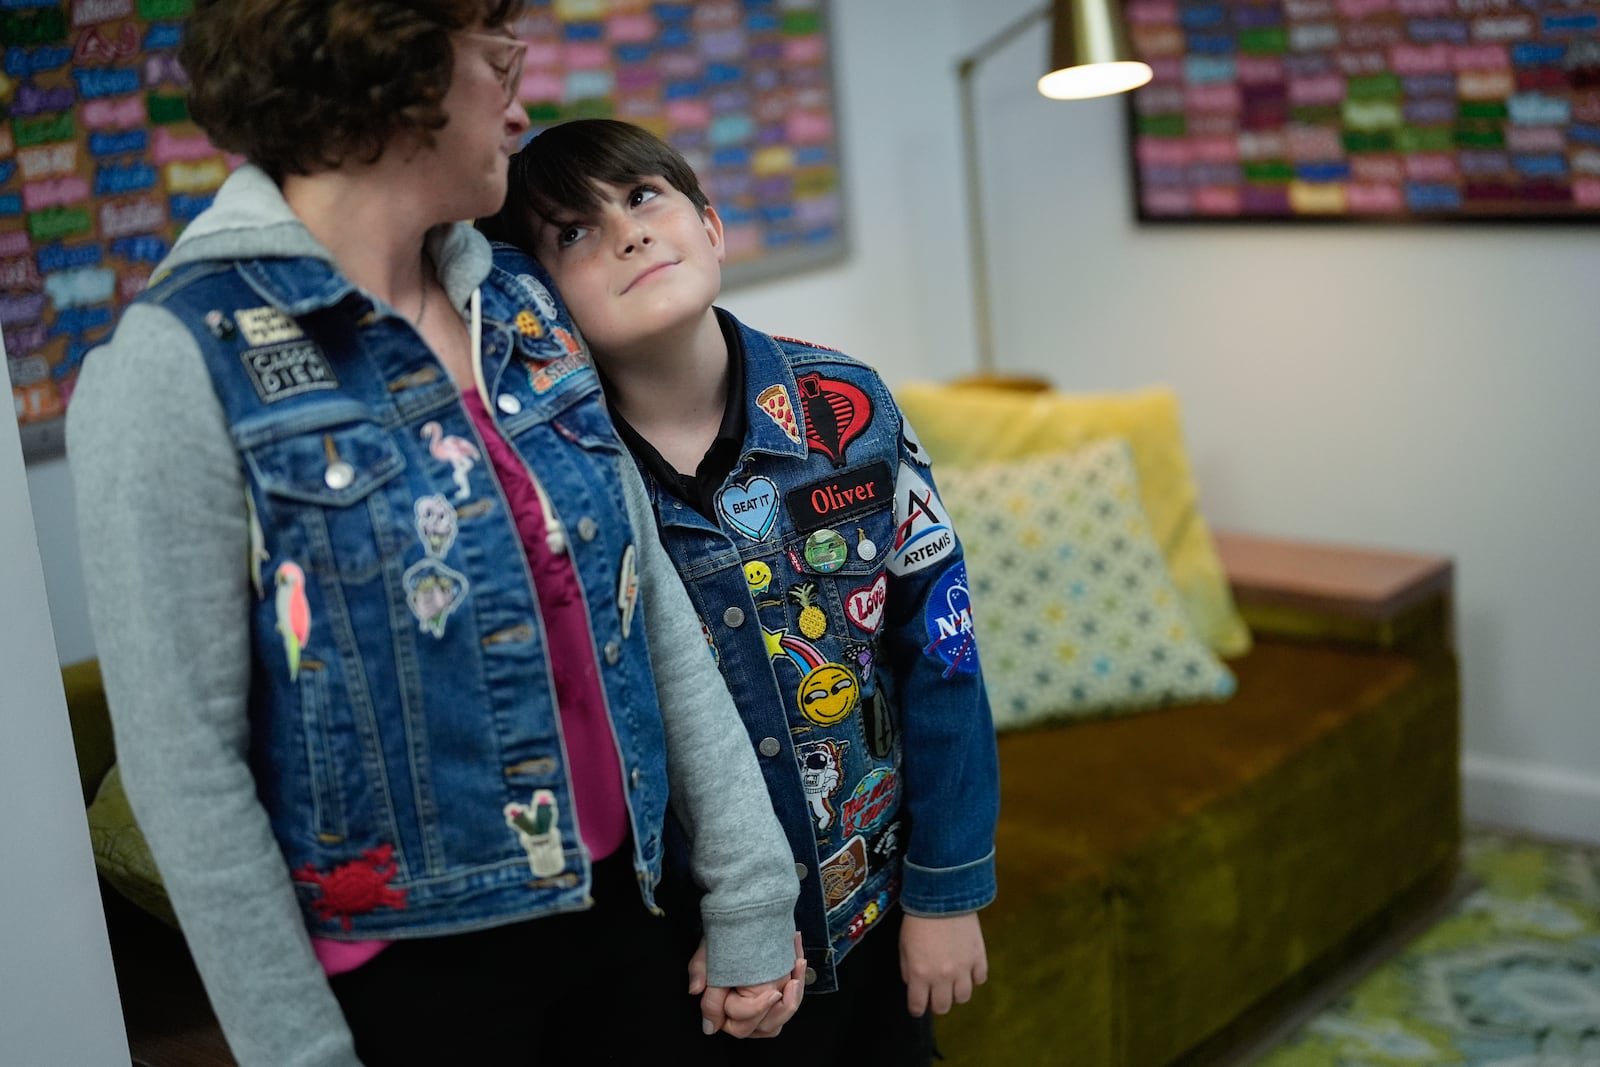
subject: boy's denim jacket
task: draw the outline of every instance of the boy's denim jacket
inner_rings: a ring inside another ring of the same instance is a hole
[[[295,880],[308,928],[317,937],[366,939],[457,932],[587,906],[589,856],[580,843],[538,605],[522,545],[485,448],[454,384],[404,320],[377,307],[325,262],[311,257],[181,265],[140,296],[194,325],[196,338],[243,464],[252,518],[252,762],[260,796]],[[571,545],[623,774],[636,868],[646,904],[660,878],[662,822],[667,800],[664,736],[637,599],[633,538],[616,467],[621,448],[603,406],[599,383],[543,288],[497,267],[480,288],[485,379],[499,422],[516,451],[533,466]]]
[[[666,546],[686,585],[745,724],[802,878],[796,915],[815,993],[836,988],[834,967],[897,898],[909,915],[934,916],[972,911],[991,902],[995,892],[993,853],[999,794],[995,737],[975,643],[961,546],[938,497],[926,455],[875,371],[836,351],[764,334],[739,324],[745,355],[747,431],[740,459],[718,494],[715,524],[646,475]]]

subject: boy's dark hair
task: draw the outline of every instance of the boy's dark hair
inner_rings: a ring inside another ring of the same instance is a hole
[[[629,184],[646,175],[659,175],[691,201],[702,215],[710,203],[693,169],[677,150],[643,127],[611,119],[579,119],[555,125],[535,136],[510,159],[508,198],[498,214],[478,221],[478,226],[490,239],[511,242],[531,252],[536,228],[535,217],[554,224],[593,213],[600,204],[593,182]]]
[[[199,0],[187,24],[179,58],[191,82],[188,98],[190,114],[217,147],[242,154],[277,178],[335,167],[349,159],[374,162],[395,135],[409,129],[420,132],[425,142],[448,121],[441,107],[453,74],[453,51],[448,34],[477,25],[500,26],[521,13],[525,0]]]

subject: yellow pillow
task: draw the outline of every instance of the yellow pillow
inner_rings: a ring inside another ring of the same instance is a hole
[[[1169,387],[1153,387],[1121,393],[1089,394],[1026,392],[975,385],[941,385],[913,382],[893,391],[899,406],[935,464],[950,467],[968,467],[1043,453],[1073,450],[1098,437],[1117,436],[1130,442],[1137,467],[1143,508],[1191,623],[1210,647],[1223,656],[1241,655],[1250,648],[1250,634],[1235,606],[1215,545],[1198,509],[1198,489],[1193,480],[1182,437],[1177,396]]]

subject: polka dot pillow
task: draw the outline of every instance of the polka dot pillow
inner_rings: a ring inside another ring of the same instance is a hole
[[[1129,445],[1121,438],[1105,438],[1074,451],[1039,454],[1016,460],[942,472],[938,488],[964,544],[984,673],[997,729],[1015,728],[1042,721],[1105,716],[1185,701],[1222,699],[1234,693],[1235,680],[1190,624],[1141,507],[1136,470]]]

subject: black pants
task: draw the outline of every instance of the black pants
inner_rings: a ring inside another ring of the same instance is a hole
[[[856,1065],[876,1067],[926,1067],[938,1056],[933,1039],[931,1010],[919,1019],[908,1014],[906,985],[900,973],[898,945],[902,914],[897,905],[856,945],[838,968],[839,990],[827,994],[806,994],[797,1013],[776,1038],[740,1040],[721,1033],[715,1035],[691,1034],[676,1046],[688,1052],[685,1062],[744,1067],[828,1067],[832,1065]]]
[[[539,919],[462,935],[395,942],[365,965],[330,980],[355,1038],[357,1052],[365,1067],[418,1067],[657,1063],[662,1035],[699,1027],[698,1000],[687,995],[687,958],[665,920],[651,915],[643,908],[626,846],[594,867],[594,906],[588,911]]]

